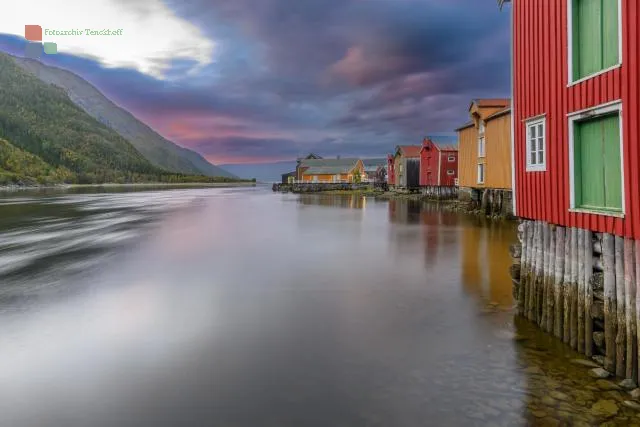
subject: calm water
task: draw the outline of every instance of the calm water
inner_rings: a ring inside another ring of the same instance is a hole
[[[214,189],[78,194],[55,192],[35,195],[19,193],[0,199],[0,426],[198,426],[245,427],[351,426],[596,425],[608,419],[611,425],[629,425],[640,421],[635,411],[622,402],[631,399],[609,382],[589,379],[586,368],[571,361],[579,356],[513,316],[508,246],[515,241],[514,224],[485,223],[477,219],[440,211],[434,206],[397,201],[385,202],[349,196],[302,196],[274,194],[264,188]]]

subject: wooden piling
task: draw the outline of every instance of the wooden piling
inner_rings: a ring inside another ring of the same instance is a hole
[[[604,323],[605,335],[605,347],[606,351],[604,368],[610,372],[616,372],[616,352],[615,348],[616,338],[616,307],[615,303],[616,293],[615,271],[614,238],[611,234],[604,233],[602,239],[604,278],[604,299],[605,311],[604,315],[605,319]]]
[[[592,315],[593,291],[591,280],[593,273],[593,268],[592,264],[593,260],[593,239],[592,232],[586,229],[584,240],[584,272],[585,294],[584,308],[585,326],[585,354],[591,358],[593,351],[593,322]]]
[[[535,271],[536,267],[535,262],[537,255],[537,246],[538,228],[536,222],[531,222],[531,249],[529,255],[530,259],[529,266],[530,264],[529,270],[527,288],[527,317],[530,321],[534,321],[535,282]]]
[[[538,225],[539,230],[538,243],[538,251],[536,263],[537,265],[535,277],[536,277],[536,285],[535,321],[539,326],[541,325],[542,315],[542,301],[544,278],[544,223],[540,222]]]
[[[539,318],[538,313],[539,302],[540,273],[542,261],[542,253],[541,249],[542,243],[542,230],[540,222],[535,222],[534,225],[535,229],[534,246],[534,254],[532,278],[531,305],[531,321],[537,323]]]
[[[585,229],[578,229],[578,243],[577,247],[578,251],[577,258],[578,265],[577,288],[577,328],[578,332],[577,343],[577,351],[584,354],[585,342],[585,323],[584,302],[585,286],[584,282],[585,274],[584,249],[585,239]]]
[[[624,268],[624,239],[619,236],[615,236],[615,265],[616,287],[616,306],[617,322],[616,345],[616,375],[620,377],[624,377],[626,372],[626,365],[625,361],[626,355],[626,347],[625,343],[626,339],[625,301]]]
[[[547,274],[548,278],[547,297],[547,306],[546,329],[549,334],[554,334],[554,326],[555,314],[554,310],[555,304],[555,289],[556,277],[555,273],[556,265],[556,235],[555,226],[550,226],[549,235],[550,233],[549,256],[549,262]]]
[[[550,244],[550,228],[548,223],[543,223],[543,256],[542,279],[541,311],[541,314],[539,322],[539,326],[543,331],[548,332],[546,328],[547,324],[548,310],[547,299],[548,301],[549,276],[550,252],[549,248]]]
[[[571,231],[572,236],[571,249],[571,279],[570,283],[571,305],[570,307],[571,311],[570,316],[571,327],[570,335],[571,333],[570,343],[572,349],[577,350],[578,336],[578,323],[577,314],[578,310],[577,303],[577,288],[578,266],[578,229],[572,226]]]
[[[524,303],[526,283],[527,269],[526,263],[528,246],[528,229],[527,225],[528,221],[523,221],[519,226],[519,231],[521,243],[520,270],[520,283],[518,291],[518,298],[517,302],[518,306],[518,312],[521,317],[524,313]]]
[[[625,294],[625,310],[626,332],[626,378],[635,380],[637,376],[637,359],[636,336],[637,332],[636,327],[636,308],[635,304],[636,298],[636,287],[634,241],[625,237],[624,244],[624,272]]]
[[[570,344],[570,329],[571,320],[570,312],[571,314],[570,291],[571,269],[571,260],[570,258],[572,233],[570,228],[565,228],[565,239],[564,258],[565,262],[563,276],[563,342],[568,345]]]
[[[563,336],[563,284],[564,263],[565,256],[564,252],[565,246],[565,231],[564,227],[556,227],[556,241],[555,264],[555,285],[554,298],[554,335],[561,340]]]

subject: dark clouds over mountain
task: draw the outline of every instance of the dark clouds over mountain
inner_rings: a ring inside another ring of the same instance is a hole
[[[494,0],[175,0],[166,3],[175,14],[193,23],[217,44],[213,62],[195,73],[186,73],[190,66],[186,60],[175,61],[161,80],[132,69],[104,68],[94,60],[67,55],[46,56],[47,63],[70,69],[90,81],[117,103],[128,109],[169,139],[199,152],[215,163],[253,162],[287,160],[310,151],[331,155],[381,156],[399,144],[418,143],[423,135],[451,131],[466,120],[468,102],[474,97],[503,97],[509,95],[509,11],[500,12]],[[0,49],[20,54],[23,42],[13,36],[0,36]]]

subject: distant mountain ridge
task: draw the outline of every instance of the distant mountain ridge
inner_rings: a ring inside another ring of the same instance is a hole
[[[98,89],[79,76],[69,71],[43,64],[36,60],[10,56],[14,61],[23,69],[47,84],[51,84],[64,90],[72,101],[89,115],[113,130],[133,145],[152,164],[168,171],[194,175],[219,176],[232,178],[236,176],[208,162],[200,154],[185,148],[181,147],[161,136],[126,110],[118,106],[101,93]]]
[[[64,89],[42,81],[19,65],[10,55],[0,54],[0,185],[45,185],[62,183],[79,184],[160,182],[170,183],[226,182],[238,179],[218,176],[213,177],[200,174],[187,174],[162,168],[152,163],[126,139],[110,127],[97,120],[72,101]]]

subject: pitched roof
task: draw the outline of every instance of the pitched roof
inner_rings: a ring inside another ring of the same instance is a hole
[[[485,121],[488,121],[502,116],[511,113],[511,108],[508,107],[508,108],[503,109],[496,112],[492,114],[485,119]]]
[[[467,128],[474,126],[474,122],[473,121],[469,121],[460,127],[454,130],[459,131],[460,131]]]
[[[359,159],[355,158],[342,158],[340,159],[308,159],[301,162],[301,167],[306,167],[309,168],[302,173],[304,174],[328,174],[347,173],[355,167]]]
[[[329,159],[306,159],[302,160],[301,165],[306,167],[325,166],[354,166],[359,159],[357,158],[331,158]]]
[[[505,108],[510,106],[511,100],[507,98],[486,98],[484,99],[474,99],[471,104],[470,108],[475,103],[479,107],[484,107]]]
[[[322,157],[313,153],[309,153],[307,156],[300,158],[296,159],[299,161],[302,161],[312,159],[322,159]]]
[[[376,171],[379,166],[385,166],[386,168],[387,163],[387,159],[385,158],[375,158],[371,159],[362,159],[365,171]]]
[[[401,145],[396,147],[396,156],[399,151],[400,151],[403,157],[420,157],[421,145]]]
[[[441,151],[458,151],[458,137],[450,135],[443,135],[441,136],[428,136],[424,138],[429,140]]]

